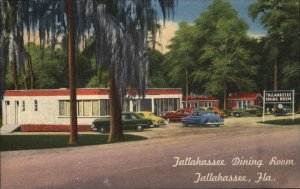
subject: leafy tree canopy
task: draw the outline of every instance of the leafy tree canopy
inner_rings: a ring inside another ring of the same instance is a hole
[[[288,0],[290,1],[282,0],[261,0],[257,1],[249,7],[249,15],[254,19],[259,19],[268,32],[268,35],[263,39],[264,45],[264,53],[267,61],[272,65],[278,64],[278,70],[279,74],[278,78],[273,79],[278,80],[279,84],[279,88],[284,89],[292,89],[296,87],[299,91],[300,75],[300,66],[299,59],[300,49],[299,17],[300,19],[299,6],[299,0]]]

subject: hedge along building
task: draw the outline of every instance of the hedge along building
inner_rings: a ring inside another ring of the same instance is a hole
[[[2,104],[3,108],[3,128],[7,127],[14,128],[21,126],[21,131],[69,131],[70,108],[69,95],[69,90],[65,89],[56,89],[52,90],[12,90],[5,91]],[[181,89],[173,89],[166,88],[162,89],[148,89],[145,94],[145,98],[141,98],[128,95],[123,104],[123,111],[149,111],[153,112],[157,115],[160,115],[164,111],[174,111],[180,108],[182,93]],[[85,131],[90,130],[90,126],[93,120],[100,117],[104,117],[109,115],[109,89],[77,89],[77,102],[78,124],[78,131]]]

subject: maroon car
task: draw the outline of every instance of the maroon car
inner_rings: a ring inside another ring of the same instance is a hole
[[[169,122],[180,122],[182,118],[187,116],[191,114],[193,111],[193,109],[181,108],[183,109],[180,109],[175,112],[165,112],[161,117],[168,121]]]

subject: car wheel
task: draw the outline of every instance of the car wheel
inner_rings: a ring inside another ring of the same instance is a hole
[[[234,113],[235,117],[240,117],[240,113],[235,113],[235,115]]]
[[[181,123],[183,124],[183,127],[187,127],[188,125],[189,124],[185,122]]]
[[[105,132],[106,134],[107,130],[105,126],[101,126],[100,128],[100,132],[104,134]]]
[[[136,131],[143,131],[144,129],[144,127],[140,125],[138,125],[136,129],[138,130]]]
[[[219,127],[221,125],[217,124],[216,123],[215,127]]]

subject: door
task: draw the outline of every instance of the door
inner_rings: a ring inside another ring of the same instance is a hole
[[[8,108],[10,104],[10,101],[5,101],[4,112],[4,120],[6,120],[2,123],[5,125],[9,124],[8,123],[8,114],[9,108]]]
[[[19,101],[5,101],[5,108],[4,106],[5,110],[4,109],[5,113],[4,118],[5,119],[4,124],[9,125],[17,125],[19,122]]]
[[[19,101],[15,101],[14,112],[15,110],[14,116],[15,114],[14,122],[15,120],[15,124],[16,126],[19,122]]]

